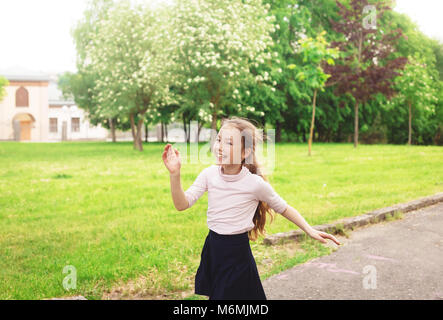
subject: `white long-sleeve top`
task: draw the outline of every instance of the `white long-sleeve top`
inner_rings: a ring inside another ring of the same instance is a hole
[[[254,227],[253,218],[260,200],[266,202],[270,208],[281,215],[287,208],[287,202],[278,195],[270,184],[260,176],[252,173],[244,165],[238,174],[234,175],[223,174],[221,165],[212,165],[202,170],[193,184],[185,191],[185,196],[188,201],[190,208],[208,190],[208,199],[207,222],[208,228],[220,234],[239,234],[252,230]]]

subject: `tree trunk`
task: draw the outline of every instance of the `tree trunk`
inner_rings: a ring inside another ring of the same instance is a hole
[[[317,96],[317,89],[315,89],[313,99],[313,107],[311,124],[310,131],[308,146],[308,156],[311,156],[311,147],[313,139],[313,134],[315,119],[316,98]]]
[[[187,142],[188,142],[188,138],[187,129],[186,120],[183,114],[183,123],[185,136],[184,137],[184,141]]]
[[[276,129],[275,137],[275,141],[277,142],[281,142],[281,124],[278,120],[276,123],[276,126],[275,131]]]
[[[161,124],[161,142],[164,143],[164,125],[162,121]]]
[[[116,141],[115,125],[114,120],[115,119],[111,118],[109,119],[111,132],[112,142],[115,143]]]
[[[137,150],[142,151],[143,151],[143,145],[141,135],[142,128],[144,121],[142,117],[138,122],[137,124],[136,141]]]
[[[411,142],[412,138],[412,112],[411,103],[410,101],[408,102],[409,106],[409,123],[408,140],[408,145],[411,145],[412,141]]]
[[[359,114],[358,115],[359,107],[359,102],[356,98],[355,110],[354,129],[354,148],[357,148],[358,144],[359,130],[358,132]],[[360,67],[362,50],[363,38],[362,31],[360,30],[359,44],[358,51],[358,73],[360,73]]]
[[[359,109],[359,105],[358,100],[355,105],[355,111],[354,128],[354,148],[357,148],[358,144],[359,131],[359,113],[358,115]]]
[[[214,145],[217,134],[217,116],[220,100],[220,90],[219,86],[217,86],[215,92],[210,99],[213,106],[211,124],[210,145],[211,151],[213,146]]]
[[[136,149],[137,149],[136,140],[135,123],[134,118],[134,114],[132,113],[131,112],[130,117],[131,131],[133,139],[133,148]]]
[[[165,125],[165,132],[166,142],[168,142],[168,130],[166,122],[164,125]]]
[[[135,150],[143,151],[143,147],[141,135],[141,130],[144,122],[143,115],[145,113],[142,113],[138,122],[136,126],[135,121],[135,119],[134,114],[130,114],[131,131],[133,138],[133,145]]]
[[[212,117],[211,128],[216,131],[217,129],[217,113],[215,110],[212,115]]]
[[[217,115],[216,108],[212,114],[211,131],[210,141],[211,151],[214,144],[217,134]]]
[[[191,131],[191,125],[189,122],[187,125],[186,141],[188,143],[190,143],[191,137],[190,135]]]
[[[198,126],[197,138],[196,139],[197,143],[199,143],[199,139],[201,130],[203,126],[203,122],[200,122]]]
[[[149,127],[147,123],[145,125],[145,131],[146,143],[150,142],[149,141]]]

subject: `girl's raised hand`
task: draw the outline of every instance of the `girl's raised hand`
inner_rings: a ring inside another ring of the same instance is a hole
[[[312,238],[321,241],[322,243],[326,243],[328,242],[324,239],[329,239],[333,241],[338,245],[342,244],[332,235],[324,232],[323,232],[313,229],[307,234]]]
[[[179,151],[173,148],[171,144],[167,144],[162,155],[162,158],[165,165],[168,170],[169,170],[170,174],[176,174],[180,172],[181,164],[181,160]]]

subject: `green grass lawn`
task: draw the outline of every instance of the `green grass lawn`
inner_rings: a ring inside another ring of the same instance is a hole
[[[164,144],[146,143],[144,152],[133,151],[132,143],[116,143],[76,142],[49,144],[2,142],[0,149],[0,299],[39,299],[80,294],[93,299],[106,298],[109,292],[121,297],[134,295],[156,298],[160,296],[193,299],[201,298],[192,295],[194,275],[197,269],[203,244],[208,231],[206,223],[207,193],[190,209],[181,213],[175,210],[171,198],[168,173],[161,159]],[[361,145],[355,150],[352,144],[314,144],[312,157],[307,157],[307,144],[276,144],[276,167],[269,180],[279,194],[302,214],[311,225],[326,223],[397,203],[404,202],[443,191],[443,148],[426,146]],[[266,247],[259,241],[251,244],[263,280],[282,270],[320,255],[328,254],[330,249],[309,239],[292,248]],[[182,185],[185,190],[190,186],[198,173],[209,164],[182,164]],[[77,289],[68,292],[63,287],[63,267],[73,265],[77,271]],[[279,215],[276,219],[267,229],[268,233],[283,232],[297,227]],[[186,291],[189,295],[169,295]]]

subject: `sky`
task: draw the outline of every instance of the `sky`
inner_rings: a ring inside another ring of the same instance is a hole
[[[10,1],[0,0],[0,69],[8,69],[16,66],[46,73],[59,73],[67,71],[76,72],[76,55],[75,48],[70,31],[77,21],[81,19],[87,4],[88,0],[14,0]],[[418,24],[420,30],[430,37],[436,38],[443,42],[443,21],[440,16],[443,11],[443,0],[397,0],[396,11],[408,14],[414,22]],[[134,0],[139,2],[151,0]],[[166,0],[153,0],[157,1],[168,1]]]

